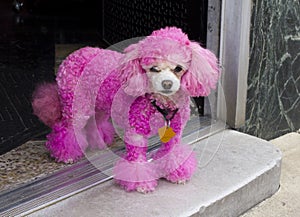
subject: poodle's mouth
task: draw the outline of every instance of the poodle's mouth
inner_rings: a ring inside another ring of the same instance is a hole
[[[174,91],[168,90],[163,90],[159,92],[162,93],[164,95],[170,95],[174,93]]]

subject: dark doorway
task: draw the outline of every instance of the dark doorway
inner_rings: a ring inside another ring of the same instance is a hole
[[[60,44],[77,44],[103,47],[130,38],[149,35],[153,30],[168,26],[176,26],[181,28],[188,34],[190,39],[200,42],[204,47],[206,43],[207,15],[207,1],[187,0],[105,0],[101,1],[95,0],[68,0],[64,1],[52,0],[2,0],[0,4],[0,109],[0,155],[30,140],[37,138],[44,138],[49,131],[32,113],[30,101],[32,92],[37,84],[44,81],[55,81],[55,45]],[[200,114],[203,114],[203,99],[197,97],[196,101]],[[20,3],[19,7],[15,3]]]
[[[101,17],[101,9],[96,6],[97,0],[88,1],[76,0],[57,1],[45,0],[4,0],[0,2],[0,100],[0,155],[24,143],[29,140],[37,138],[43,138],[50,130],[44,125],[32,114],[31,103],[31,95],[36,85],[41,82],[50,81],[54,81],[55,77],[54,69],[55,63],[55,44],[63,43],[70,44],[76,43],[85,44],[98,45],[101,38],[98,30],[101,23],[96,17]]]
[[[103,37],[108,43],[112,44],[130,38],[149,35],[154,30],[162,28],[166,26],[176,26],[181,28],[184,32],[188,33],[190,39],[200,42],[204,46],[206,42],[207,14],[208,1],[186,0],[125,0],[121,1],[115,0],[104,0],[103,7],[104,14],[103,15]]]

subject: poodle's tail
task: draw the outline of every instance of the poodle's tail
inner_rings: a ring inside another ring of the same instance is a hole
[[[60,101],[58,93],[58,88],[56,83],[45,83],[38,85],[32,96],[32,101],[33,113],[45,124],[50,127],[51,127],[61,119],[61,114],[62,116]]]

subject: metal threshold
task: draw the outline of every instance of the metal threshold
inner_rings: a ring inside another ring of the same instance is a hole
[[[93,155],[73,165],[45,177],[26,184],[15,189],[2,192],[0,195],[0,216],[16,216],[25,215],[69,197],[113,178],[112,172],[113,166],[117,158],[116,154],[112,154],[112,151],[117,154],[124,152],[124,148],[119,148],[111,151],[103,151],[99,154]],[[182,142],[186,144],[192,144],[209,136],[225,129],[225,124],[221,121],[213,120],[207,117],[194,117],[187,125],[183,134]],[[155,137],[149,140],[149,152],[155,151],[160,146]]]

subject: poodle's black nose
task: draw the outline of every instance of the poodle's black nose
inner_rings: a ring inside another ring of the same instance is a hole
[[[162,83],[162,87],[166,90],[168,90],[172,88],[173,82],[170,80],[163,80]]]

